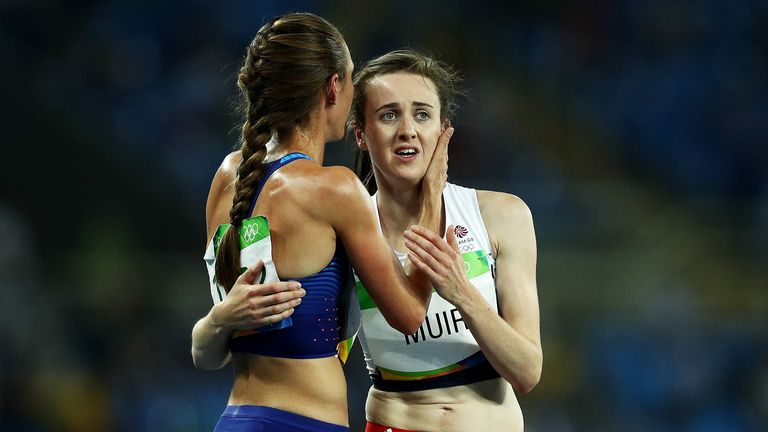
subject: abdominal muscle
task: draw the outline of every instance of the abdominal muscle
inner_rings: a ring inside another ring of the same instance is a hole
[[[234,367],[234,382],[228,404],[233,405],[256,405],[272,407],[330,423],[347,426],[348,422],[346,394],[346,383],[340,361],[334,356],[316,359],[293,359],[269,357],[242,353],[232,353],[232,360]]]
[[[369,421],[383,425],[415,431],[455,432],[475,430],[480,431],[507,431],[514,432],[523,431],[523,419],[521,410],[515,394],[509,383],[500,377],[467,385],[410,392],[389,392],[378,390],[372,387],[369,392],[366,407],[366,414]]]

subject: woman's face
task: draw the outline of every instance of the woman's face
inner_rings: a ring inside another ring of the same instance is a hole
[[[365,122],[363,129],[355,131],[359,147],[369,150],[377,180],[380,188],[386,184],[395,188],[405,188],[418,186],[425,174],[435,149],[437,141],[443,129],[440,117],[441,107],[436,88],[431,79],[412,73],[399,72],[375,76],[368,82],[364,113]]]

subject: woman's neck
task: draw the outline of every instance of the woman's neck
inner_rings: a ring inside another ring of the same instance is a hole
[[[296,152],[305,154],[318,163],[322,165],[324,159],[325,137],[323,133],[316,128],[295,126],[292,130],[278,138],[278,142],[272,142],[268,149],[267,160],[274,160],[287,154]]]
[[[403,232],[411,226],[418,222],[421,209],[420,191],[418,187],[402,189],[396,189],[380,181],[377,196],[377,209],[383,233],[390,246],[396,250],[401,252],[405,252]]]

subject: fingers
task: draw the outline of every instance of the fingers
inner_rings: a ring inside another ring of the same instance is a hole
[[[417,243],[426,250],[432,252],[432,251],[437,252],[440,248],[441,239],[436,234],[431,231],[419,226],[415,226],[419,228],[412,228],[404,232],[404,236],[405,240]]]
[[[294,313],[295,309],[293,308],[289,308],[284,310],[279,313],[268,315],[262,317],[257,324],[257,326],[263,326],[273,324],[281,321],[284,319],[290,317]]]
[[[447,152],[447,147],[455,128],[450,127],[443,131],[437,141],[435,149],[430,162],[431,171],[437,171],[435,170],[443,171],[447,170],[447,161],[448,157]]]
[[[298,281],[281,281],[266,283],[258,283],[257,278],[264,266],[262,262],[258,262],[243,273],[237,280],[235,285],[222,304],[226,304],[225,312],[217,314],[216,321],[225,320],[225,324],[230,328],[256,328],[278,322],[294,313],[295,308],[299,306],[306,292]]]
[[[446,230],[445,237],[449,246],[454,250],[458,251],[459,249],[458,242],[456,238],[454,225],[450,225]]]
[[[259,311],[258,315],[265,318],[271,316],[275,316],[280,315],[289,310],[295,309],[301,302],[301,298],[296,298],[288,301],[276,303],[271,305],[264,308]]]
[[[415,253],[409,252],[407,256],[409,260],[413,263],[416,268],[426,274],[429,279],[434,283],[437,281],[438,277],[437,273],[429,266],[422,261]]]
[[[253,289],[249,292],[249,295],[254,296],[265,296],[283,292],[300,291],[304,292],[299,282],[293,281],[278,281],[264,284],[257,284],[253,285]],[[303,294],[299,295],[303,297]]]
[[[451,138],[454,132],[454,128],[448,127],[441,135],[438,140],[436,147],[435,153],[433,155],[433,160],[441,165],[444,170],[447,170],[448,154],[447,148]]]
[[[438,146],[443,145],[447,146],[448,145],[453,134],[455,130],[452,126],[449,125],[443,132],[439,138],[438,141]]]
[[[271,295],[256,294],[257,298],[252,303],[254,322],[258,326],[271,324],[279,321],[293,314],[295,308],[299,306],[306,291],[302,288],[281,291]],[[266,285],[272,285],[278,289],[298,285],[298,283],[292,282],[281,282]],[[267,287],[269,290],[273,287]]]
[[[438,273],[441,272],[450,265],[450,255],[446,254],[442,249],[443,245],[448,246],[440,238],[430,231],[422,228],[424,235],[412,232],[410,230],[405,232],[405,246],[425,264]]]
[[[423,227],[419,225],[412,225],[409,230],[404,231],[404,236],[408,239],[415,241],[420,238],[424,238],[435,246],[440,248],[444,243],[440,237],[436,234],[430,230]]]
[[[260,286],[256,289],[251,290],[248,294],[252,299],[251,304],[256,314],[262,316],[279,314],[287,309],[296,307],[301,303],[301,299],[307,292],[296,282],[276,282]],[[273,294],[268,293],[273,292]]]
[[[434,246],[427,242],[425,246],[414,241],[405,240],[405,246],[410,251],[409,255],[414,255],[423,263],[431,269],[437,271],[441,269],[442,265],[439,258],[435,256],[440,253]],[[427,250],[426,248],[430,248],[432,250]]]
[[[235,284],[242,283],[249,284],[253,284],[256,279],[261,272],[263,268],[263,261],[259,260],[257,263],[250,267],[243,273],[239,276],[235,283]]]
[[[301,302],[301,298],[305,295],[305,290],[303,289],[294,290],[281,292],[269,295],[259,296],[255,299],[257,307],[268,309],[270,306],[284,304],[289,304],[296,306]],[[270,313],[276,313],[274,310]]]

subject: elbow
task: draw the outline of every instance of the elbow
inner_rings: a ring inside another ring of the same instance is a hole
[[[426,317],[427,310],[425,306],[419,304],[419,307],[414,308],[408,315],[407,320],[405,320],[401,333],[408,335],[416,333],[424,322]]]
[[[208,371],[221,369],[226,363],[226,360],[222,361],[215,361],[211,359],[205,357],[201,351],[193,347],[191,351],[192,360],[194,365],[197,369],[204,370],[208,370]]]
[[[420,328],[421,322],[409,321],[401,321],[397,322],[389,322],[389,325],[401,333],[405,335],[411,335],[417,332]]]
[[[537,386],[540,381],[541,375],[541,369],[540,367],[536,369],[528,371],[525,376],[521,377],[515,385],[515,390],[522,394],[526,394],[530,392]]]
[[[540,381],[542,372],[542,364],[541,355],[540,352],[535,361],[531,362],[530,366],[521,374],[517,378],[514,382],[513,385],[516,391],[521,394],[526,394],[532,391],[537,386]]]
[[[204,360],[200,355],[198,351],[193,346],[191,353],[193,364],[197,369],[204,370],[214,370]]]
[[[401,328],[397,328],[397,330],[405,335],[412,335],[418,331],[421,323],[414,325],[410,324],[404,325],[406,326],[401,326]]]
[[[419,308],[399,314],[398,320],[388,320],[389,325],[398,331],[406,335],[411,335],[417,332],[424,321],[426,314],[426,308]]]

